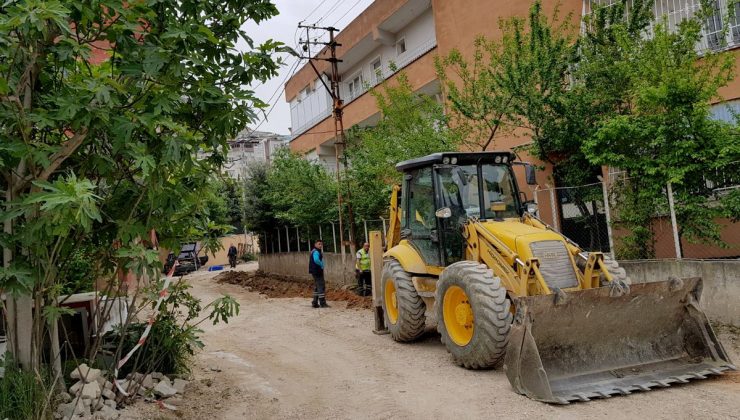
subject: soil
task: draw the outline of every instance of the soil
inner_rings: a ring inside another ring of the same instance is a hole
[[[247,290],[263,294],[271,298],[289,298],[296,297],[311,298],[313,291],[313,281],[299,278],[273,275],[269,276],[260,271],[228,271],[215,276],[214,281],[245,286]],[[327,286],[327,300],[346,302],[346,308],[369,309],[373,306],[371,297],[361,297],[348,288],[338,288]]]
[[[659,419],[740,418],[740,374],[736,372],[715,378],[643,393],[563,406],[543,404],[515,394],[502,370],[471,371],[455,366],[432,325],[421,340],[412,344],[395,343],[388,335],[374,335],[372,310],[346,309],[353,301],[351,291],[335,291],[349,300],[336,300],[329,294],[331,309],[313,309],[310,305],[310,286],[308,282],[291,280],[291,284],[256,273],[238,273],[257,270],[256,264],[239,265],[236,272],[214,273],[198,272],[188,276],[195,295],[207,302],[223,294],[229,294],[241,303],[241,313],[227,324],[202,324],[205,349],[196,356],[192,382],[175,411],[158,408],[156,404],[140,402],[124,411],[124,419],[260,419],[289,418],[355,419],[426,418],[432,419],[509,417],[514,418],[642,418]],[[719,326],[717,332],[731,358],[740,361],[740,336],[736,330]]]

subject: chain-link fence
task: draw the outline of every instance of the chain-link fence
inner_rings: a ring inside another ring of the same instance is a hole
[[[586,251],[599,251],[609,254],[618,259],[665,259],[684,258],[699,259],[740,258],[740,223],[730,219],[716,218],[704,221],[708,227],[719,226],[721,241],[697,240],[686,233],[690,230],[681,223],[685,210],[684,205],[670,198],[676,195],[668,184],[662,189],[663,198],[653,196],[649,204],[641,205],[641,197],[629,194],[629,179],[619,172],[611,172],[607,183],[600,182],[581,186],[537,189],[532,192],[538,207],[537,216],[553,229],[562,233]],[[268,253],[283,252],[309,252],[315,239],[323,239],[325,253],[341,253],[341,240],[345,245],[345,253],[360,247],[369,237],[370,231],[381,231],[384,241],[390,224],[388,219],[356,220],[354,230],[354,240],[350,241],[350,226],[344,222],[342,235],[337,221],[316,225],[297,227],[280,226],[258,234],[261,252]],[[740,166],[737,172],[726,171],[706,182],[706,190],[700,193],[711,197],[705,206],[717,206],[717,198],[740,188]]]

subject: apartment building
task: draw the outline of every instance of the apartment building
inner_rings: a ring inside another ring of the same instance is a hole
[[[344,101],[344,127],[373,125],[379,118],[375,99],[367,92],[384,79],[393,79],[396,75],[389,63],[395,63],[395,68],[406,73],[415,90],[431,95],[440,95],[440,84],[434,70],[434,57],[445,55],[455,48],[470,58],[475,38],[480,35],[495,39],[501,36],[498,21],[516,16],[526,18],[532,1],[520,0],[376,0],[337,35],[338,46],[341,97]],[[286,82],[285,97],[291,108],[290,149],[305,153],[308,159],[318,161],[331,171],[336,169],[334,124],[331,112],[332,101],[310,65],[306,64]],[[702,39],[697,47],[701,50],[729,49],[735,55],[736,67],[740,69],[740,5],[727,0],[714,0],[715,14],[706,20]],[[653,0],[653,8],[656,19],[664,19],[670,27],[676,27],[682,20],[694,15],[701,7],[701,0]],[[594,4],[610,7],[620,0],[542,0],[544,12],[550,16],[558,6],[560,16],[572,16],[577,28],[583,16],[593,11]],[[740,112],[740,77],[720,91],[724,101],[713,105],[712,112],[715,118],[731,121],[734,113]],[[539,205],[542,219],[554,221],[563,216],[563,197],[556,197],[551,205]],[[527,136],[513,136],[497,138],[493,148],[508,149],[529,143]],[[541,188],[554,187],[550,168],[538,176]],[[317,62],[317,69],[328,84],[329,63]],[[728,13],[728,3],[733,5],[734,13]]]
[[[479,35],[495,38],[500,36],[498,20],[515,16],[526,17],[531,2],[519,0],[377,0],[337,35],[337,39],[342,45],[338,48],[341,95],[345,104],[344,123],[346,128],[355,125],[372,125],[378,117],[374,99],[365,93],[386,78],[393,78],[395,74],[391,69],[391,64],[407,73],[413,86],[419,91],[433,95],[441,92],[433,67],[433,56],[443,55],[456,48],[467,54],[471,53],[475,37]],[[334,128],[331,116],[331,99],[313,70],[307,63],[287,81],[285,93],[291,109],[291,149],[308,153],[309,158],[319,159],[330,168],[334,167]],[[727,0],[716,0],[716,14],[707,20],[703,38],[698,49],[733,49],[740,65],[740,42],[740,3],[734,4],[735,14],[727,16]],[[666,20],[671,28],[700,9],[701,0],[653,0],[656,18]],[[590,12],[594,2],[606,6],[612,5],[619,0],[544,0],[544,9],[550,14],[559,3],[561,16],[572,15],[575,20]],[[726,101],[715,106],[714,113],[717,118],[731,119],[731,109],[740,109],[740,77],[720,92]],[[526,142],[526,137],[500,140],[495,147],[508,148]],[[323,81],[328,83],[329,63],[317,62]]]
[[[250,129],[244,129],[233,140],[229,141],[229,150],[226,161],[223,166],[223,172],[233,179],[243,179],[247,173],[247,168],[250,163],[258,161],[265,162],[269,162],[276,151],[281,148],[288,146],[289,136],[281,135],[269,132],[253,131]]]

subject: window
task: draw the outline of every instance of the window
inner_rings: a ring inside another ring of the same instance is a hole
[[[397,54],[400,55],[406,52],[406,50],[407,52],[405,39],[401,38],[396,44]]]
[[[351,80],[348,84],[349,100],[354,99],[362,93],[362,84],[363,82],[361,73]]]
[[[382,70],[382,66],[381,59],[379,58],[372,62],[372,77],[376,84],[380,83],[383,79]]]
[[[705,26],[707,44],[708,48],[715,50],[723,47],[724,35],[722,31],[722,17],[718,1],[714,1],[709,4],[712,11],[712,15],[706,18],[706,28]]]
[[[729,21],[729,25],[731,33],[732,41],[735,43],[740,43],[740,2],[734,4],[734,15]]]

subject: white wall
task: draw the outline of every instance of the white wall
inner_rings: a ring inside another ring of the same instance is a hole
[[[407,25],[396,34],[396,42],[404,38],[406,45],[406,52],[399,55],[395,44],[389,46],[381,45],[368,54],[356,64],[342,73],[341,94],[347,104],[361,94],[355,94],[355,97],[350,97],[348,85],[358,74],[362,74],[364,84],[372,86],[376,84],[371,64],[380,56],[383,78],[391,75],[390,65],[391,61],[401,68],[417,57],[420,51],[427,50],[432,45],[436,45],[436,36],[433,12],[430,8]]]
[[[380,45],[352,66],[341,74],[340,93],[346,104],[365,92],[365,85],[375,86],[375,79],[372,69],[372,64],[379,56],[381,60],[383,77],[391,76],[390,63],[395,62],[400,69],[436,45],[436,36],[433,13],[431,7],[396,33],[396,42],[402,38],[406,41],[406,52],[398,56],[395,44],[390,46]],[[314,83],[314,89],[306,96],[303,91],[290,102],[292,135],[297,136],[330,115],[332,102],[330,96],[318,78]],[[348,83],[352,81],[357,74],[362,74],[363,88],[351,98],[349,94]],[[324,78],[328,85],[328,78]]]
[[[304,129],[309,125],[313,125],[323,119],[323,115],[325,119],[326,112],[330,112],[332,102],[331,97],[326,90],[320,80],[316,79],[313,84],[313,88],[306,97],[304,90],[290,102],[291,114],[291,126],[294,133],[298,132]],[[327,85],[329,79],[324,76]]]

